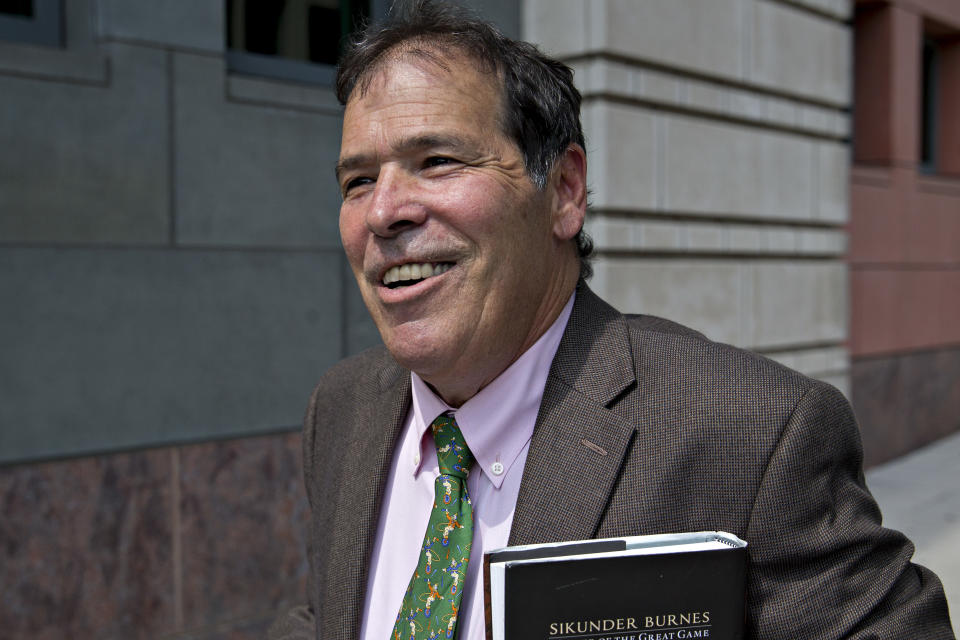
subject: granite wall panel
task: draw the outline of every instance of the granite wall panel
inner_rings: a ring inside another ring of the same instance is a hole
[[[0,467],[0,631],[3,638],[126,640],[136,638],[153,638],[174,631],[174,607],[170,455],[162,451],[145,451],[41,464]]]
[[[269,616],[280,609],[304,602],[306,573],[304,528],[307,509],[301,474],[300,437],[298,433],[281,437],[266,437],[208,443],[182,448],[180,463],[181,540],[184,572],[183,592],[184,628],[189,629],[211,627],[230,620]],[[212,637],[227,638],[234,635],[218,635]]]
[[[0,638],[15,640],[123,640],[154,638],[210,640],[245,640],[263,637],[277,613],[305,601],[306,556],[304,536],[307,508],[302,481],[299,433],[284,434],[30,464],[0,467]]]

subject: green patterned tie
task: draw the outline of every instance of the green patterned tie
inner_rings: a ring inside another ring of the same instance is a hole
[[[439,475],[435,482],[435,498],[418,564],[410,581],[393,629],[392,640],[428,640],[455,637],[458,615],[472,542],[473,528],[472,508],[466,484],[466,479],[474,460],[453,417],[442,413],[431,425],[439,462]]]

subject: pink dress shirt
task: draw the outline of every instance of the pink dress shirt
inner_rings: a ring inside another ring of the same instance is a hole
[[[573,295],[556,320],[534,345],[498,377],[455,411],[435,394],[419,376],[412,372],[412,405],[392,461],[372,554],[360,638],[364,640],[389,640],[402,599],[417,563],[434,497],[434,481],[438,474],[438,462],[429,426],[435,417],[446,411],[454,411],[457,422],[476,461],[467,482],[474,510],[474,536],[458,626],[457,640],[483,640],[485,636],[482,579],[482,557],[485,552],[507,544],[526,457],[550,367],[572,310]]]

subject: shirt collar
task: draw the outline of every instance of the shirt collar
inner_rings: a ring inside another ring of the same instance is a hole
[[[575,294],[570,298],[555,321],[538,340],[501,374],[457,410],[449,406],[415,373],[411,372],[412,388],[413,425],[421,442],[431,423],[439,415],[447,411],[454,413],[468,446],[476,459],[477,465],[493,485],[499,489],[504,479],[532,436],[550,367],[561,340],[572,310]]]

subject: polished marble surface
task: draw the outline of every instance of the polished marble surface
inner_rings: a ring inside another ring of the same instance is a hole
[[[5,638],[151,638],[174,630],[174,605],[171,514],[170,454],[166,451],[143,451],[80,459],[0,468],[0,628]]]
[[[224,619],[243,618],[303,601],[306,570],[303,524],[307,518],[301,471],[299,434],[207,443],[184,448],[181,452],[181,541],[183,552],[184,628],[204,627]]]

